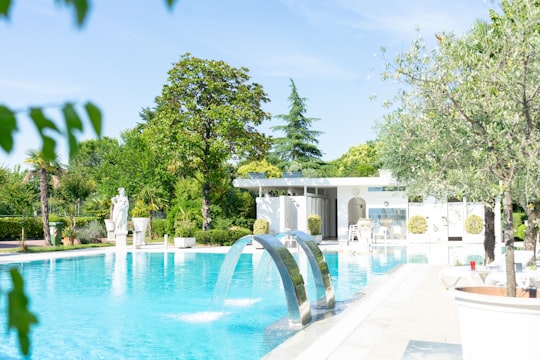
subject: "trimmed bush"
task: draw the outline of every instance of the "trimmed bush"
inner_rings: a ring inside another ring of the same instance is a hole
[[[23,217],[13,217],[11,218],[0,218],[0,240],[21,240],[21,232],[23,225]],[[25,239],[43,239],[43,227],[42,222],[40,217],[26,217],[24,219]]]
[[[464,223],[464,227],[465,231],[469,234],[480,234],[482,231],[484,226],[483,223],[483,219],[479,216],[474,214],[467,217]]]
[[[407,226],[408,232],[414,234],[422,234],[426,233],[428,228],[428,224],[426,219],[424,216],[416,215],[410,218],[408,223]]]
[[[311,235],[320,235],[321,233],[322,222],[321,217],[317,214],[310,214],[307,219],[307,226],[309,231]]]
[[[254,222],[253,229],[253,234],[256,235],[265,234],[269,234],[269,221],[268,221],[264,219],[258,219]]]
[[[209,230],[207,231],[199,230],[195,232],[195,236],[197,244],[215,244],[223,246],[230,246],[240,238],[246,235],[250,235],[251,231],[249,229],[241,228],[231,230]]]

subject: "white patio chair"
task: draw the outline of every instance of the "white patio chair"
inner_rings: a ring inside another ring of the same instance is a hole
[[[385,241],[383,242],[386,243],[388,230],[387,231],[387,227],[383,226],[379,226],[377,230],[374,232],[372,237],[373,239],[373,243],[377,243],[376,240],[377,238],[381,238]]]

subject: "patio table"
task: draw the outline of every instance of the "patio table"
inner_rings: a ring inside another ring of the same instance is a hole
[[[484,281],[489,272],[485,267],[481,266],[477,266],[475,271],[471,270],[469,265],[465,266],[455,266],[442,269],[439,274],[439,278],[443,284],[447,288],[451,288],[469,286],[479,286],[484,285]]]

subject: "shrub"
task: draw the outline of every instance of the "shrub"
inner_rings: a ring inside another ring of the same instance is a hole
[[[205,231],[201,230],[196,231],[195,234],[196,242],[200,244],[216,244],[226,246],[232,245],[236,241],[242,237],[251,234],[251,232],[249,229],[241,228],[230,230],[221,230],[217,229]]]
[[[167,220],[165,219],[157,219],[153,218],[152,221],[152,230],[154,235],[158,237],[163,237],[167,232]]]
[[[322,222],[321,217],[317,214],[310,214],[307,219],[307,226],[309,231],[311,235],[319,235],[321,234],[321,230]]]
[[[525,235],[527,226],[525,224],[521,224],[517,229],[515,233],[515,238],[520,239],[518,240],[523,240],[525,239]]]
[[[195,233],[196,242],[200,244],[211,244],[212,242],[211,234],[211,230],[209,231],[197,230]]]
[[[464,228],[467,233],[472,234],[479,234],[482,232],[483,228],[483,219],[479,216],[474,214],[467,217],[464,223]]]
[[[525,213],[518,212],[514,212],[512,215],[513,221],[513,226],[515,231],[517,231],[520,225],[524,224],[524,220],[527,220],[527,217]]]
[[[265,234],[269,234],[269,221],[268,221],[264,219],[258,219],[254,222],[253,229],[253,233],[254,235]]]
[[[23,221],[24,221],[25,239],[43,239],[43,229],[42,222],[40,217],[25,217],[24,219],[21,217],[15,217],[11,218],[0,218],[0,240],[21,240],[21,232],[23,225]]]
[[[174,235],[177,237],[194,237],[196,230],[195,225],[190,221],[179,221],[175,223],[175,228]]]
[[[106,237],[106,230],[103,222],[93,220],[81,228],[78,232],[78,237],[81,244],[96,243],[100,243],[102,238]]]
[[[428,224],[426,219],[424,216],[416,215],[415,215],[410,218],[408,223],[407,226],[408,231],[413,234],[423,234],[427,232]]]
[[[229,230],[229,241],[231,241],[231,244],[235,242],[239,239],[247,235],[251,235],[252,233],[249,229],[245,228],[235,228],[237,229]]]

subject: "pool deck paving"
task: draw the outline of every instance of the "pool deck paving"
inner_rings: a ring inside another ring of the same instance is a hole
[[[345,309],[334,316],[314,322],[266,355],[263,360],[293,359],[304,360],[328,359],[333,360],[358,359],[389,360],[409,360],[426,359],[437,360],[462,359],[457,306],[439,279],[439,272],[448,265],[414,264],[404,264],[368,286],[360,299],[348,305]],[[0,263],[19,261],[26,258],[43,258],[43,254],[0,254]],[[144,247],[140,250],[163,250],[163,244],[155,244]],[[212,251],[212,249],[178,249],[168,248],[168,251]],[[82,252],[91,253],[100,252],[97,249],[69,251],[70,255]],[[47,255],[55,257],[67,252],[57,252]],[[104,251],[111,251],[115,248],[100,248]],[[40,246],[40,242],[27,245]]]

